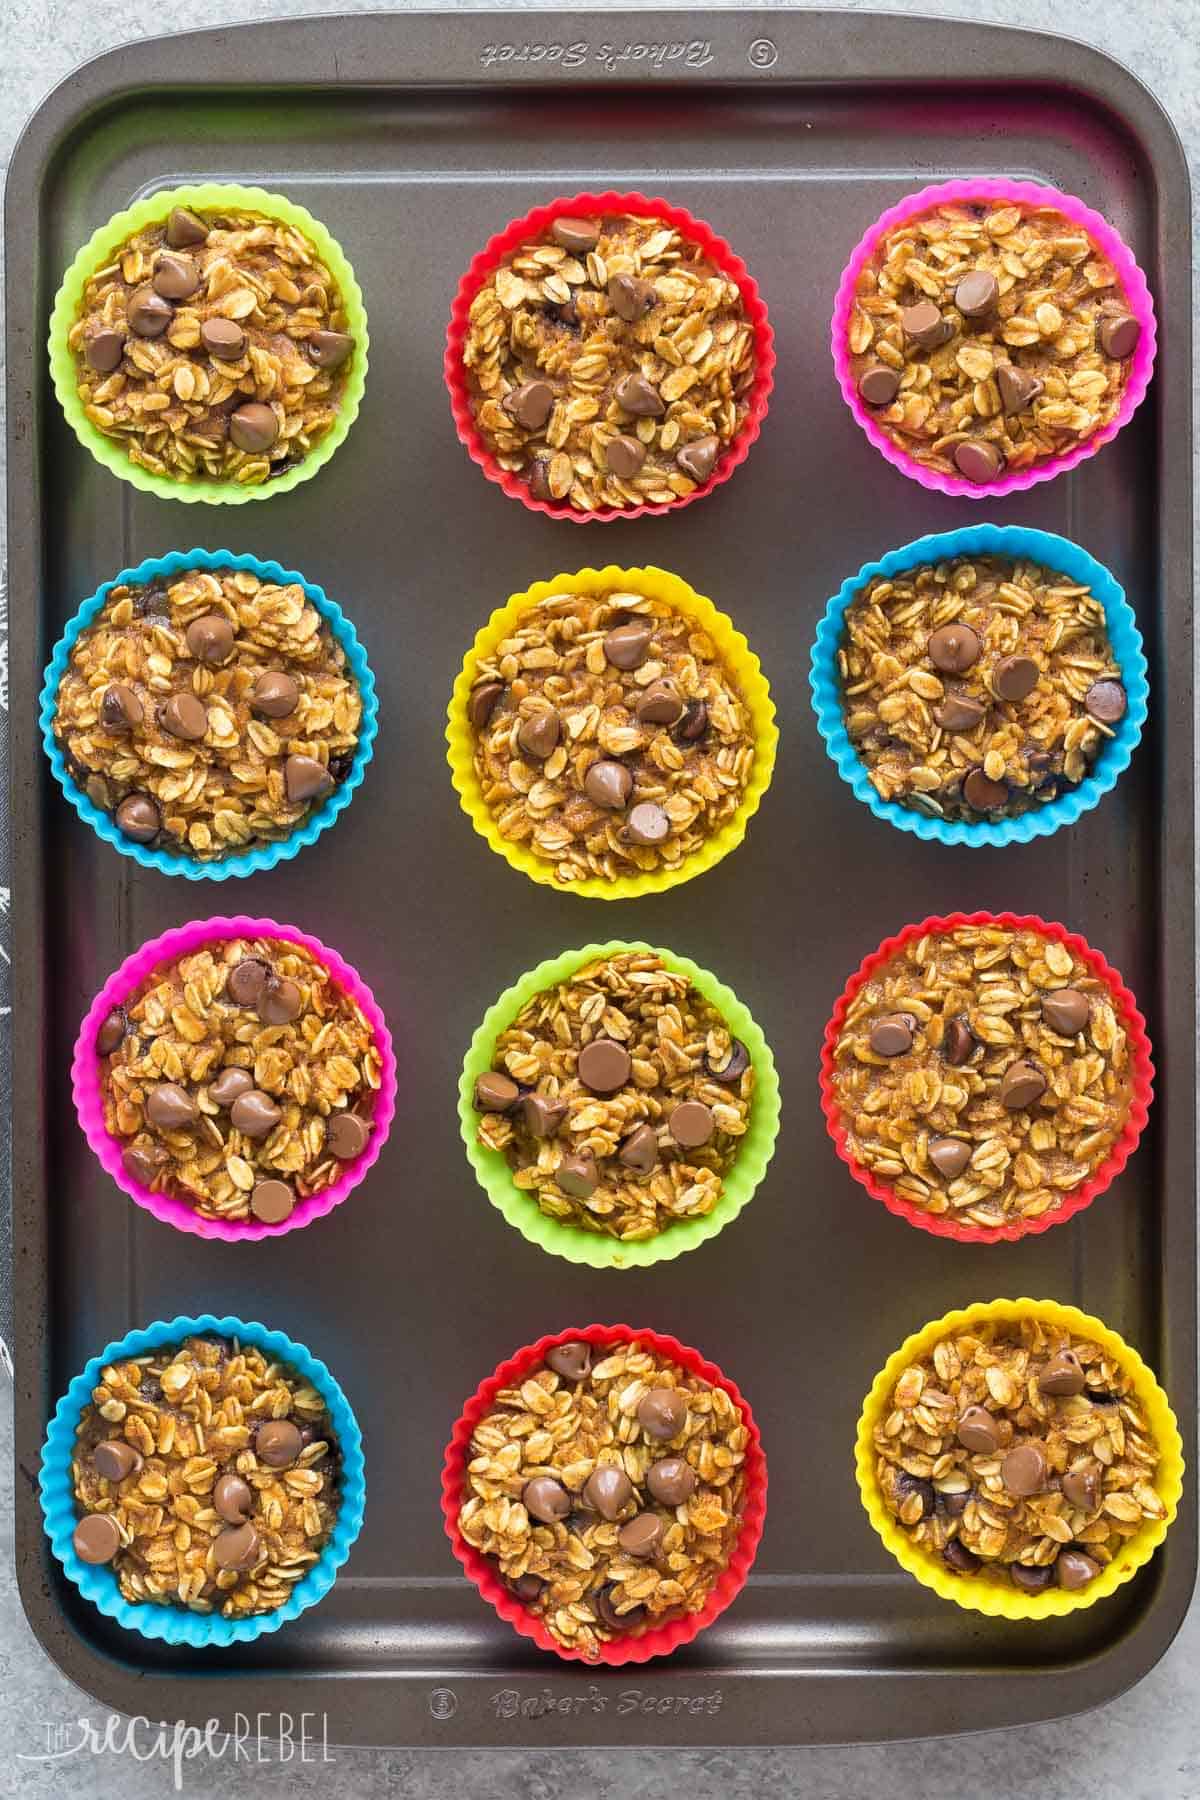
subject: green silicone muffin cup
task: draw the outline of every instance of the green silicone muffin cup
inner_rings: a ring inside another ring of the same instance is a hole
[[[616,1269],[643,1268],[671,1260],[718,1235],[749,1203],[773,1156],[780,1118],[780,1090],[774,1060],[762,1032],[743,1002],[713,975],[685,957],[640,941],[613,941],[568,951],[535,967],[502,994],[486,1014],[471,1041],[460,1078],[459,1115],[467,1156],[490,1202],[517,1231],[542,1250],[577,1264]],[[654,1239],[630,1243],[560,1223],[542,1214],[533,1198],[515,1186],[505,1155],[479,1145],[476,1136],[479,1115],[472,1103],[476,1078],[491,1067],[495,1040],[532,998],[594,960],[631,951],[655,953],[670,970],[684,975],[718,1011],[733,1035],[743,1040],[757,1076],[749,1123],[715,1209],[705,1217],[673,1223]]]
[[[163,499],[234,506],[288,492],[316,474],[335,454],[356,418],[365,388],[368,344],[367,320],[362,294],[348,259],[328,230],[302,206],[261,188],[221,183],[207,183],[162,190],[117,214],[91,236],[66,271],[51,313],[48,347],[53,385],[64,415],[82,445],[115,476]],[[75,359],[67,343],[88,278],[139,228],[162,220],[177,205],[196,211],[242,208],[285,222],[303,232],[337,280],[355,344],[349,375],[340,400],[335,424],[304,459],[285,472],[254,486],[204,479],[176,481],[144,469],[130,461],[120,439],[108,438],[87,419],[77,390]]]

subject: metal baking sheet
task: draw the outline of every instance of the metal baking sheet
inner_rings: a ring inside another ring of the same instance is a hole
[[[137,44],[87,65],[46,100],[15,153],[7,196],[13,767],[17,882],[15,1151],[20,1591],[37,1636],[73,1681],[114,1708],[195,1722],[259,1710],[325,1711],[330,1742],[389,1744],[755,1744],[882,1739],[1034,1721],[1108,1700],[1153,1665],[1181,1623],[1197,1563],[1194,1483],[1163,1552],[1120,1596],[1069,1620],[1021,1630],[943,1605],[885,1559],[854,1496],[851,1455],[856,1412],[873,1374],[909,1329],[955,1304],[1023,1291],[1086,1304],[1139,1345],[1171,1390],[1195,1467],[1194,1120],[1188,191],[1173,129],[1145,88],[1097,52],[1047,36],[939,20],[767,10],[711,13],[401,15],[256,24]],[[600,1675],[554,1663],[511,1633],[457,1574],[436,1507],[440,1454],[462,1399],[505,1353],[543,1331],[604,1318],[646,1322],[692,1341],[736,1377],[760,1416],[772,1475],[767,1530],[750,1587],[718,1626],[669,1662]],[[457,276],[493,230],[538,201],[602,179],[672,196],[730,236],[763,287],[779,337],[778,383],[762,439],[731,485],[676,518],[577,528],[533,517],[482,480],[454,438],[440,372],[443,329]],[[852,1184],[826,1141],[815,1084],[820,1033],[842,980],[886,932],[929,911],[981,907],[1036,910],[1084,932],[1130,979],[1149,1018],[1160,1076],[1151,1126],[1126,1174],[1083,1219],[1021,1245],[965,1249],[905,1228]],[[359,624],[379,679],[383,723],[375,764],[347,817],[300,859],[230,890],[148,876],[95,841],[55,791],[37,745],[35,695],[53,638],[82,598],[122,566],[196,542],[283,559],[323,584]],[[604,907],[534,887],[488,852],[459,813],[442,756],[443,706],[464,649],[495,603],[532,580],[599,560],[653,561],[678,571],[728,610],[762,656],[779,706],[783,742],[772,790],[743,847],[708,875],[662,899]],[[841,784],[818,742],[805,683],[809,645],[826,596],[870,555],[985,514],[1065,532],[1117,571],[1145,631],[1154,687],[1149,731],[1120,788],[1069,832],[999,854],[915,844],[878,824]],[[347,1571],[324,1603],[278,1635],[215,1657],[124,1637],[63,1582],[44,1544],[32,1483],[46,1414],[87,1355],[134,1323],[209,1308],[265,1318],[325,1356],[356,1406],[368,1447],[368,1520]],[[234,906],[297,922],[338,947],[372,983],[396,1033],[407,1107],[371,1180],[332,1217],[278,1242],[229,1247],[175,1234],[126,1203],[92,1162],[70,1112],[69,1049],[85,1004],[121,956],[152,932]],[[42,345],[58,273],[97,223],[153,188],[200,177],[262,182],[305,203],[334,230],[361,276],[373,328],[367,400],[347,444],[311,488],[251,508],[185,510],[115,483],[72,440],[51,398]],[[462,1049],[487,1004],[525,967],[598,933],[658,939],[719,972],[751,1007],[775,1048],[785,1095],[779,1151],[753,1206],[718,1241],[664,1268],[616,1277],[538,1255],[486,1205],[461,1154],[453,1096]],[[829,366],[828,323],[838,273],[866,222],[914,186],[971,172],[1041,178],[1080,195],[1117,224],[1150,276],[1164,332],[1150,399],[1115,444],[1067,478],[986,508],[925,493],[884,465],[846,415]]]

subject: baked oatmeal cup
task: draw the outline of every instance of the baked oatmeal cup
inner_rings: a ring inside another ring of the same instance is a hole
[[[1147,1118],[1153,1072],[1143,1018],[1119,976],[1084,940],[1038,918],[982,914],[930,918],[885,941],[850,980],[827,1027],[821,1062],[822,1107],[838,1154],[867,1191],[913,1225],[964,1241],[991,1242],[1037,1233],[1074,1215],[1108,1187],[1133,1152]]]
[[[367,335],[362,298],[348,261],[327,230],[302,207],[261,189],[209,184],[160,192],[111,219],[78,253],[56,297],[50,332],[51,368],[60,403],[79,439],[112,473],[162,497],[237,503],[290,489],[329,460],[356,416],[365,384]]]
[[[872,442],[909,475],[951,493],[1001,493],[1072,467],[1115,435],[1144,395],[1154,359],[1154,311],[1144,277],[1112,226],[1072,197],[1031,183],[962,180],[929,188],[891,208],[865,235],[841,280],[833,325],[834,358],[844,397]]]
[[[236,918],[193,922],[142,947],[106,984],[81,1027],[72,1072],[80,1124],[103,1165],[129,1196],[178,1228],[233,1240],[290,1230],[330,1211],[364,1178],[386,1140],[395,1102],[395,1061],[387,1027],[370,991],[350,967],[318,941],[274,921]]]
[[[263,870],[315,840],[349,803],[371,756],[379,716],[374,680],[353,626],[321,589],[273,563],[199,550],[149,561],[103,585],[70,622],[48,668],[42,695],[43,736],[54,774],[79,815],[116,849],[166,873],[216,879]]]
[[[749,1202],[773,1153],[779,1114],[778,1083],[771,1054],[755,1022],[733,994],[688,960],[643,944],[611,943],[568,953],[531,971],[490,1009],[471,1043],[460,1083],[460,1118],[468,1156],[490,1200],[523,1235],[551,1253],[599,1267],[626,1268],[669,1259],[715,1235]]]
[[[670,1653],[709,1625],[741,1590],[755,1554],[765,1518],[766,1468],[759,1434],[746,1400],[718,1369],[672,1338],[623,1326],[591,1326],[540,1340],[509,1359],[478,1389],[455,1427],[443,1469],[443,1512],[455,1555],[486,1600],[522,1635],[564,1658],[616,1665]]]
[[[759,292],[741,260],[705,224],[661,200],[611,193],[558,200],[509,225],[476,257],[461,284],[452,310],[445,367],[458,434],[474,461],[509,494],[534,509],[581,522],[654,513],[678,506],[726,481],[758,435],[773,381],[773,336]]]
[[[653,568],[609,568],[556,577],[512,598],[480,632],[454,687],[448,733],[453,781],[474,826],[496,851],[533,879],[591,897],[620,898],[667,888],[710,867],[739,843],[770,779],[777,739],[773,706],[757,660],[729,620],[679,578]]]
[[[102,1612],[145,1637],[200,1646],[246,1642],[289,1621],[328,1592],[362,1525],[364,1495],[361,1437],[351,1409],[325,1365],[282,1334],[238,1319],[207,1316],[158,1323],[109,1345],[72,1383],[48,1428],[40,1482],[46,1529],[68,1576]]]
[[[1149,1560],[1174,1516],[1181,1491],[1182,1457],[1178,1429],[1166,1397],[1137,1353],[1098,1320],[1054,1302],[1023,1299],[975,1305],[936,1321],[908,1339],[877,1378],[859,1421],[856,1461],[860,1492],[874,1527],[903,1568],[943,1597],[971,1609],[1016,1620],[1060,1615],[1108,1596]]]
[[[1126,670],[1109,633],[1105,599],[1118,615],[1113,628],[1128,652],[1135,629],[1128,608],[1107,583],[1097,588],[1019,553],[1016,547],[1027,535],[1018,528],[1011,533],[1015,554],[975,551],[948,556],[949,540],[931,541],[929,560],[866,577],[840,612],[837,672],[843,730],[879,799],[939,819],[972,823],[1019,818],[1074,791],[1087,781],[1100,757],[1128,745]],[[1145,708],[1145,662],[1139,651],[1129,660],[1137,727]]]

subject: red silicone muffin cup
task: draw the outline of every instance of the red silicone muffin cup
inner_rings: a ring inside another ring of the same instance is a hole
[[[611,191],[598,194],[586,193],[556,199],[507,224],[475,257],[460,282],[451,310],[444,363],[444,372],[457,434],[472,460],[509,496],[535,512],[581,524],[675,512],[725,483],[745,460],[760,431],[774,382],[774,336],[760,291],[741,258],[706,223],[662,199]],[[710,478],[691,493],[667,503],[646,503],[628,508],[604,507],[588,512],[534,498],[520,477],[501,467],[476,427],[462,354],[471,303],[491,272],[511,250],[561,216],[592,216],[621,213],[658,217],[700,246],[723,274],[737,282],[756,340],[756,375],[748,395],[746,419],[730,446],[721,454]]]
[[[761,1538],[766,1514],[767,1472],[761,1437],[749,1405],[733,1381],[715,1365],[671,1336],[622,1324],[594,1325],[548,1334],[501,1363],[473,1394],[455,1425],[445,1455],[442,1476],[442,1510],[453,1553],[482,1596],[517,1632],[559,1658],[593,1667],[617,1667],[666,1655],[692,1640],[722,1614],[744,1587]],[[747,1489],[741,1530],[729,1562],[713,1588],[702,1610],[602,1645],[595,1659],[558,1644],[537,1615],[525,1608],[498,1575],[494,1563],[464,1541],[458,1527],[470,1437],[501,1389],[511,1385],[543,1361],[548,1350],[563,1342],[582,1340],[599,1347],[638,1341],[729,1395],[741,1412],[749,1433],[745,1466]]]
[[[845,986],[824,1033],[819,1076],[821,1105],[835,1150],[854,1178],[892,1213],[921,1230],[960,1242],[989,1244],[1037,1235],[1079,1214],[1112,1184],[1135,1150],[1147,1120],[1153,1093],[1154,1070],[1145,1022],[1134,997],[1116,970],[1080,936],[1035,915],[978,912],[929,917],[886,939],[861,965]],[[1127,1033],[1130,1053],[1131,1102],[1123,1130],[1104,1162],[1090,1179],[1068,1193],[1058,1209],[1034,1219],[991,1228],[961,1224],[946,1215],[934,1215],[897,1195],[893,1188],[862,1166],[849,1150],[841,1110],[833,1088],[835,1048],[850,1003],[867,980],[897,951],[923,936],[979,924],[1032,930],[1063,944],[1108,986]]]
[[[1143,272],[1115,229],[1100,215],[1077,198],[1044,184],[1006,179],[968,179],[935,184],[906,197],[883,213],[868,229],[853,252],[839,282],[832,321],[831,345],[836,375],[848,409],[875,448],[896,468],[928,489],[974,499],[996,497],[1032,487],[1074,467],[1112,440],[1128,421],[1146,394],[1155,361],[1156,321],[1152,298]],[[944,204],[982,199],[1054,207],[1087,233],[1113,267],[1141,331],[1117,415],[1107,426],[1060,454],[988,483],[978,484],[928,468],[892,441],[861,399],[853,375],[848,344],[848,325],[859,277],[880,237],[906,220]]]
[[[234,1242],[279,1236],[303,1227],[333,1210],[365,1177],[378,1158],[388,1135],[396,1104],[397,1074],[392,1039],[382,1012],[365,982],[337,953],[293,925],[241,915],[193,921],[143,944],[110,976],[86,1013],[75,1045],[71,1071],[73,1096],[81,1129],[104,1169],[131,1200],[174,1228],[206,1238]],[[239,936],[273,938],[297,943],[329,971],[338,985],[358,1004],[374,1035],[381,1054],[381,1082],[372,1115],[372,1130],[365,1150],[345,1165],[338,1179],[319,1192],[300,1199],[289,1216],[276,1226],[257,1221],[228,1221],[203,1217],[184,1199],[153,1191],[127,1174],[122,1161],[123,1144],[106,1129],[101,1081],[101,1062],[96,1053],[96,1037],[106,1015],[125,1000],[157,967],[215,941]]]

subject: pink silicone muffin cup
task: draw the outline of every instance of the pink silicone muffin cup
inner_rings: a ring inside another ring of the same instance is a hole
[[[845,403],[873,446],[897,469],[929,490],[976,499],[997,497],[1030,488],[1077,466],[1114,438],[1131,417],[1147,392],[1156,353],[1156,322],[1152,298],[1143,273],[1119,234],[1102,216],[1075,197],[1043,184],[1002,179],[971,179],[932,185],[899,201],[872,224],[857,245],[840,280],[833,314],[831,342],[835,370]],[[931,470],[900,448],[888,437],[859,396],[853,377],[848,342],[849,319],[859,277],[878,240],[894,226],[945,203],[975,201],[982,198],[1056,208],[1087,233],[1113,267],[1141,329],[1118,414],[1106,427],[1059,455],[989,483],[978,484]]]
[[[93,1152],[112,1179],[137,1204],[174,1228],[207,1238],[233,1242],[277,1236],[302,1228],[333,1210],[360,1183],[377,1160],[388,1135],[395,1108],[397,1087],[396,1064],[391,1035],[373,994],[357,972],[334,951],[294,926],[242,915],[194,921],[151,940],[130,955],[104,985],[83,1020],[72,1060],[72,1089],[79,1122]],[[374,1033],[382,1058],[381,1084],[372,1116],[373,1126],[366,1148],[329,1187],[298,1201],[291,1215],[278,1225],[208,1219],[185,1201],[152,1191],[129,1176],[122,1163],[122,1145],[105,1128],[101,1080],[101,1060],[94,1049],[100,1025],[114,1006],[120,1005],[155,968],[214,941],[238,936],[275,938],[296,943],[328,970],[340,987],[358,1004]]]
[[[649,198],[637,192],[608,192],[557,198],[510,223],[477,254],[461,280],[452,307],[443,367],[457,434],[472,460],[509,496],[537,513],[582,524],[673,513],[722,486],[746,459],[761,430],[773,386],[775,362],[774,335],[761,294],[742,259],[707,224],[661,198]],[[490,273],[508,252],[561,216],[594,216],[621,213],[659,217],[699,246],[741,290],[747,318],[755,335],[755,376],[747,398],[747,417],[729,447],[721,453],[711,476],[690,494],[667,503],[648,503],[624,508],[604,507],[587,512],[533,498],[525,481],[501,466],[476,427],[462,354],[471,303]]]

